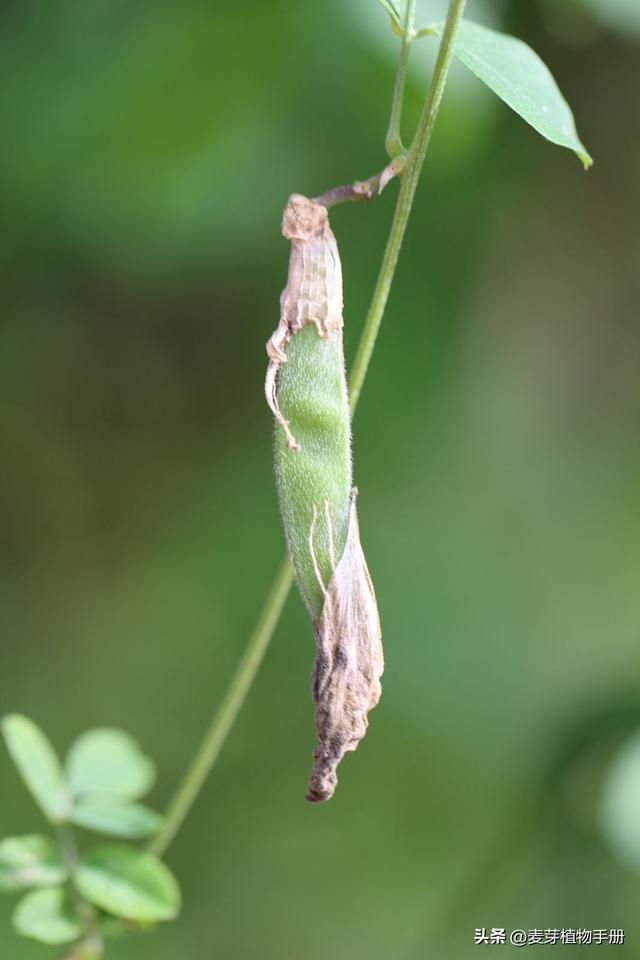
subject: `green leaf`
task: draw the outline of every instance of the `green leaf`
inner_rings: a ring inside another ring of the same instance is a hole
[[[384,8],[391,18],[394,23],[399,27],[401,27],[400,14],[395,4],[392,0],[379,0],[380,3]]]
[[[11,757],[23,780],[46,816],[53,821],[58,821],[64,818],[68,802],[61,765],[51,744],[42,731],[27,717],[16,714],[5,716],[2,722],[2,731]]]
[[[74,806],[70,818],[73,823],[79,826],[115,837],[138,838],[149,836],[157,832],[163,821],[163,817],[145,805],[137,804],[118,803],[108,798],[101,799],[96,797],[81,800]]]
[[[92,851],[81,859],[75,877],[78,890],[87,900],[109,913],[122,918],[143,922],[152,922],[172,919],[178,914],[180,907],[180,892],[176,881],[169,869],[155,857],[128,847],[112,845],[102,847]]]
[[[464,20],[460,27],[454,49],[455,55],[464,64],[506,103],[544,137],[554,143],[574,150],[586,169],[593,163],[592,159],[578,136],[572,111],[560,91],[550,71],[536,53],[521,40]],[[443,22],[434,25],[434,33],[441,38],[443,30]]]
[[[155,779],[155,767],[151,759],[144,754],[135,740],[124,731],[113,728],[96,728],[81,735],[71,747],[66,762],[67,779],[72,792],[77,796],[94,794],[107,795],[124,800],[135,800],[148,792]]]
[[[64,882],[66,878],[66,870],[55,845],[48,837],[40,835],[27,835],[16,837],[8,837],[0,842],[0,890],[10,891],[30,887],[52,886]]]
[[[74,913],[70,899],[65,889],[61,887],[54,887],[30,892],[18,904],[13,915],[13,923],[18,933],[47,944],[61,944],[70,942],[81,936],[81,927]]]

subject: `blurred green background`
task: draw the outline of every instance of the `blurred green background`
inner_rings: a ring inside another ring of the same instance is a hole
[[[619,745],[640,726],[640,360],[638,242],[640,143],[637,110],[640,26],[635,4],[608,0],[469,2],[468,15],[526,38],[548,62],[576,115],[579,132],[597,162],[587,175],[573,155],[542,140],[461,67],[453,70],[353,433],[362,535],[380,604],[387,663],[381,699],[363,744],[343,762],[336,799],[318,809],[303,802],[314,737],[310,688],[313,636],[300,599],[292,595],[255,687],[206,788],[167,856],[182,885],[186,905],[178,923],[113,944],[113,960],[223,957],[227,960],[412,960],[475,957],[474,927],[626,927],[625,947],[596,947],[598,954],[640,956],[640,788],[622,793],[631,817],[608,823],[617,845],[601,832],[603,783]],[[271,468],[272,421],[263,399],[264,345],[276,323],[289,252],[278,225],[289,192],[315,193],[380,169],[398,42],[376,0],[206,2],[157,0],[6,0],[1,11],[0,95],[4,132],[0,176],[3,312],[0,331],[1,710],[32,715],[61,750],[85,727],[106,724],[128,728],[160,764],[153,805],[166,803],[235,667],[283,548]],[[331,218],[344,261],[346,353],[352,357],[379,264],[397,190],[395,183],[375,204],[337,207]],[[41,818],[1,751],[0,834],[38,831]],[[8,898],[0,901],[0,957],[10,960],[57,956],[13,935]],[[432,40],[416,47],[405,118],[412,127],[427,84]],[[438,17],[444,4],[423,0],[420,21]]]

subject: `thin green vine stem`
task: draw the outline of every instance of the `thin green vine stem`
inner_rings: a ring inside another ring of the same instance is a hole
[[[149,851],[157,855],[163,854],[182,825],[208,776],[244,703],[274,632],[293,582],[293,570],[286,557],[282,562],[266,598],[262,611],[224,696],[177,790],[169,804],[162,827],[149,844]],[[372,299],[356,353],[349,382],[350,408],[353,414],[358,403],[379,330],[422,168],[442,98],[452,57],[456,33],[466,5],[466,0],[451,0],[430,86],[416,132],[401,175],[401,184],[387,243]]]
[[[453,54],[456,33],[464,12],[467,0],[451,0],[430,86],[419,121],[401,176],[401,183],[392,223],[379,274],[352,368],[349,386],[351,409],[355,410],[365,379],[383,316],[424,161],[440,106]]]
[[[259,668],[280,616],[293,582],[293,569],[287,555],[282,561],[268,593],[261,613],[226,692],[167,810],[164,823],[149,845],[149,851],[159,856],[166,850],[186,817],[210,772],[240,711]]]
[[[62,822],[56,825],[56,835],[60,852],[68,873],[68,888],[82,928],[82,946],[87,956],[91,956],[92,960],[100,960],[104,953],[102,939],[98,930],[95,910],[79,891],[76,883],[75,876],[78,864],[78,851],[74,832],[71,826],[66,822]]]
[[[401,119],[410,48],[414,35],[415,13],[416,0],[407,0],[401,44],[400,57],[395,79],[389,123],[385,141],[385,149],[392,160],[404,153],[404,149],[401,135]]]

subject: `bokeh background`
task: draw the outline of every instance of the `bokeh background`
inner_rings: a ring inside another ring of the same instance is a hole
[[[640,779],[637,750],[621,774],[618,750],[640,727],[640,358],[638,245],[640,144],[636,96],[640,79],[640,14],[629,0],[559,0],[487,3],[470,0],[468,15],[526,38],[549,64],[576,113],[579,132],[597,162],[587,175],[573,154],[544,142],[460,66],[453,70],[354,431],[362,534],[381,609],[387,661],[383,697],[360,749],[344,761],[336,799],[318,809],[303,802],[314,736],[309,687],[313,640],[302,602],[292,594],[257,683],[205,790],[167,856],[186,898],[179,922],[112,944],[113,960],[223,957],[227,960],[412,960],[475,957],[474,927],[626,927],[626,946],[592,948],[602,955],[640,956]],[[398,42],[376,0],[210,2],[157,0],[8,0],[1,8],[0,98],[4,132],[0,173],[2,312],[0,331],[1,711],[24,711],[45,728],[61,751],[85,727],[107,724],[129,729],[160,764],[153,805],[166,803],[236,665],[282,551],[270,456],[272,423],[262,395],[266,340],[274,327],[289,254],[278,223],[289,192],[315,193],[380,169]],[[382,253],[397,186],[373,204],[337,207],[331,218],[344,260],[346,351],[352,357]],[[0,833],[38,831],[41,817],[0,751]],[[0,957],[23,960],[57,954],[13,935],[7,898],[0,901]],[[426,90],[433,40],[416,45],[406,111],[407,136]],[[419,19],[438,17],[442,3],[423,0]]]

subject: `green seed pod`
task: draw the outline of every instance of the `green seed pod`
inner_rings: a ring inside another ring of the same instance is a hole
[[[292,243],[287,285],[281,297],[281,321],[267,345],[269,363],[265,384],[266,397],[276,419],[275,468],[281,513],[289,552],[300,590],[313,619],[317,651],[313,680],[318,740],[307,799],[315,802],[330,798],[336,786],[336,768],[345,751],[354,749],[366,731],[368,711],[378,702],[383,664],[380,629],[375,596],[360,543],[351,470],[350,420],[342,342],[342,280],[339,256],[325,206],[299,195],[292,195],[283,215],[283,233]]]
[[[301,593],[314,619],[320,615],[325,598],[320,584],[328,584],[346,543],[352,484],[350,441],[350,421],[342,340],[342,277],[336,242],[329,225],[326,207],[295,194],[286,206],[282,233],[292,241],[288,283],[281,298],[281,322],[270,342],[270,371],[277,380],[268,378],[267,395],[281,428],[275,427],[275,470],[281,511],[288,547]]]
[[[284,430],[277,430],[275,438],[275,468],[280,506],[289,550],[301,593],[313,617],[319,616],[325,600],[320,583],[328,584],[345,547],[352,485],[349,418],[345,380],[341,333],[336,331],[330,339],[320,339],[314,326],[307,326],[294,336],[287,349],[287,363],[283,365],[279,379],[280,408],[300,446],[298,450],[288,447]]]

